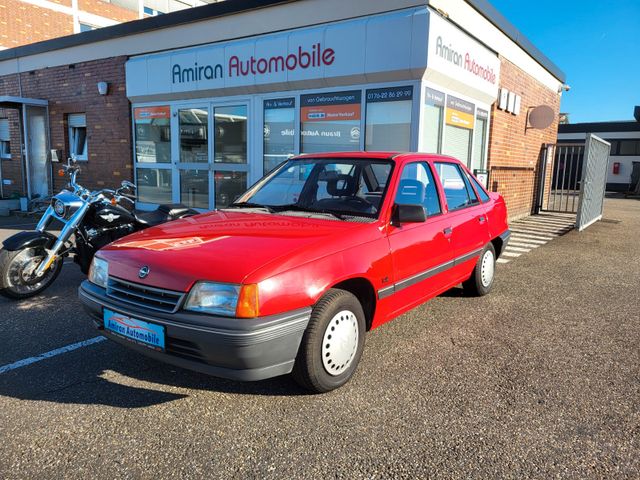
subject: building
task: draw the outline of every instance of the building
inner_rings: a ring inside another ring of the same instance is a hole
[[[569,124],[559,125],[558,134],[558,144],[573,143],[584,144],[587,133],[592,133],[611,143],[611,147],[608,164],[607,181],[606,187],[608,191],[629,192],[637,182],[640,175],[640,106],[636,106],[634,110],[635,120],[627,121],[619,121]]]
[[[217,0],[0,0],[0,50],[6,49],[100,28],[151,16],[203,5]]]
[[[72,155],[86,164],[81,179],[89,187],[113,186],[124,178],[137,182],[140,206],[176,200],[203,209],[223,206],[289,155],[308,152],[364,149],[437,152],[456,156],[476,171],[488,173],[488,187],[504,194],[512,219],[532,212],[542,145],[555,142],[564,74],[485,0],[372,0],[365,2],[344,2],[340,0],[231,0],[0,52],[0,113],[8,130],[4,148],[8,159],[1,161],[4,194],[45,195],[60,188],[64,181],[53,174],[55,161]],[[528,111],[544,104],[555,114],[551,124],[540,130],[527,125]],[[28,139],[23,150],[21,137]]]

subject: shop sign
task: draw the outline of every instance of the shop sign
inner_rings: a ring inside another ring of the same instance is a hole
[[[134,116],[135,120],[145,120],[162,119],[166,119],[170,118],[170,106],[155,106],[153,107],[140,107],[134,109]]]
[[[340,145],[359,144],[360,139],[361,99],[361,92],[359,90],[331,93],[302,95],[300,99],[301,107],[301,121],[302,127],[301,131],[303,146],[312,145]]]
[[[496,54],[488,49],[447,20],[437,15],[431,14],[429,24],[427,72],[432,70],[446,76],[455,81],[479,91],[493,98],[497,96],[500,67],[500,61]]]
[[[132,97],[196,91],[212,91],[231,88],[277,85],[278,89],[326,86],[324,79],[349,78],[350,83],[368,83],[372,77],[381,82],[403,79],[420,79],[426,67],[427,53],[426,39],[430,12],[425,6],[404,10],[305,28],[258,36],[246,39],[229,41],[134,57],[126,62],[127,96]]]
[[[454,126],[469,129],[474,129],[474,104],[450,95],[447,95],[446,124]]]
[[[426,87],[425,90],[425,104],[433,106],[444,107],[445,103],[445,93]]]
[[[366,97],[367,103],[387,102],[396,101],[412,100],[413,96],[413,86],[405,86],[403,87],[391,87],[376,89],[371,89],[367,90]]]

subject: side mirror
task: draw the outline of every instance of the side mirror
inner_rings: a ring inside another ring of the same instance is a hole
[[[395,204],[392,217],[392,221],[397,224],[408,223],[417,223],[426,221],[426,215],[425,208],[419,204]]]

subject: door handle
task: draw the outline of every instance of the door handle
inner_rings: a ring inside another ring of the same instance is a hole
[[[451,236],[452,232],[452,228],[451,227],[447,227],[443,229],[443,233],[445,237],[445,238],[449,238]]]
[[[479,223],[484,223],[486,219],[485,216],[479,216],[478,219]]]

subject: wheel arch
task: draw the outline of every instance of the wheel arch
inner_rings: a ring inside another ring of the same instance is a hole
[[[366,277],[353,277],[341,281],[328,287],[334,289],[339,289],[347,291],[353,294],[358,299],[362,306],[365,316],[366,329],[368,332],[371,328],[375,314],[377,303],[376,293],[373,285]]]

